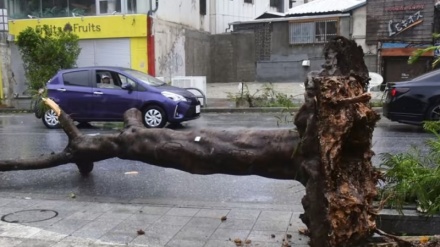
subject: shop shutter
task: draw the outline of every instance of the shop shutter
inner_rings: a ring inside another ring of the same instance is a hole
[[[78,67],[89,66],[118,66],[130,68],[131,67],[130,56],[130,41],[127,37],[122,39],[107,39],[85,40],[81,40],[79,43],[82,49],[77,61]]]

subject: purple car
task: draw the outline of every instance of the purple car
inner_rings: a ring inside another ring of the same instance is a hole
[[[61,70],[47,82],[48,97],[52,99],[74,120],[81,123],[96,121],[122,121],[124,112],[131,108],[136,108],[141,111],[144,125],[149,128],[163,128],[167,122],[178,123],[198,118],[200,114],[200,102],[192,93],[182,88],[170,86],[154,77],[136,70],[118,67],[85,67],[80,68]],[[43,122],[47,128],[57,128],[59,124],[58,119],[53,110],[47,110],[42,117]]]

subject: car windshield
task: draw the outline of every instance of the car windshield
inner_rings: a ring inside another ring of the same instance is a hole
[[[165,84],[166,83],[158,79],[143,72],[135,70],[128,69],[123,71],[128,74],[146,84],[152,86],[160,86]]]

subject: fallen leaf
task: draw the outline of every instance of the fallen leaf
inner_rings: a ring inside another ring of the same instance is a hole
[[[236,246],[242,246],[242,240],[238,238],[234,239],[234,241],[235,245],[236,243]]]
[[[245,244],[251,244],[252,241],[249,239],[248,238],[245,242]]]
[[[222,216],[221,219],[221,221],[223,221],[227,220],[227,217],[226,216]]]
[[[136,175],[139,173],[136,171],[128,171],[130,172],[125,172],[125,175]]]
[[[140,228],[137,232],[138,235],[144,235],[145,233],[146,232],[141,229]]]
[[[424,244],[428,242],[429,241],[429,237],[427,236],[421,236],[420,239],[420,243]]]

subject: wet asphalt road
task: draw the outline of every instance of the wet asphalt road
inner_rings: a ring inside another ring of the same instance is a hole
[[[75,165],[71,164],[49,169],[28,171],[17,171],[0,173],[0,192],[4,193],[40,197],[48,197],[55,196],[68,198],[72,192],[79,198],[106,198],[113,201],[121,202],[159,200],[166,201],[178,200],[217,203],[226,202],[266,203],[275,204],[300,204],[300,199],[304,193],[304,188],[297,182],[268,179],[256,176],[245,176],[211,175],[205,176],[193,175],[177,170],[157,167],[139,162],[122,160],[116,158],[95,163],[95,167],[91,175],[85,178],[80,176]],[[64,148],[68,139],[62,130],[52,130],[46,129],[40,120],[35,118],[32,114],[0,114],[0,159],[31,158],[44,153],[59,152]],[[176,127],[180,131],[193,128],[292,128],[291,117],[277,113],[253,113],[243,114],[237,113],[231,114],[205,113],[200,119],[185,123],[180,127]],[[373,138],[373,149],[376,154],[405,152],[412,145],[423,147],[423,143],[431,136],[418,127],[394,123],[382,119],[376,127]],[[81,129],[84,133],[93,134],[114,132],[118,130],[100,124],[91,129]],[[373,161],[374,165],[378,165],[380,160],[377,154]],[[134,171],[138,174],[125,174]]]

